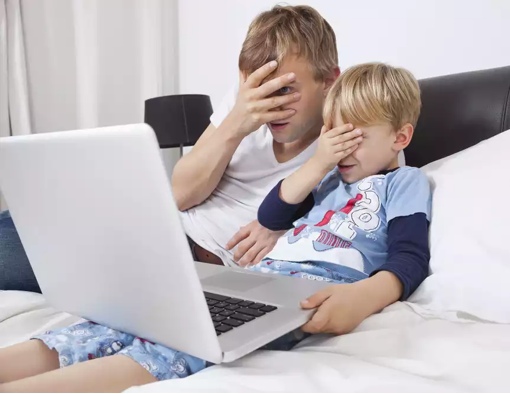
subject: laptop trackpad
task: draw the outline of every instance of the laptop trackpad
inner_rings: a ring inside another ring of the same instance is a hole
[[[277,278],[266,277],[244,273],[240,273],[229,271],[227,271],[222,273],[205,278],[201,282],[203,286],[207,286],[219,288],[226,288],[238,292],[247,291],[275,280]]]

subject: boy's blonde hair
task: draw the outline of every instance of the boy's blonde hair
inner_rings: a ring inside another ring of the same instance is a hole
[[[293,54],[306,59],[310,64],[316,80],[324,79],[338,64],[338,58],[335,33],[327,21],[314,9],[308,6],[288,6],[276,5],[270,10],[259,14],[250,25],[239,56],[239,69],[248,75],[272,60],[277,60],[279,64],[285,56]]]
[[[343,122],[352,124],[356,126],[364,126],[382,123],[390,123],[396,130],[408,123],[415,126],[419,116],[421,107],[420,89],[417,80],[409,71],[402,68],[397,68],[381,63],[367,63],[348,68],[333,84],[326,98],[323,115],[326,127],[330,129],[339,113]]]

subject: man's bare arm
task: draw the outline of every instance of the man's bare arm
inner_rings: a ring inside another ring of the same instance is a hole
[[[216,187],[224,174],[225,170],[235,151],[244,137],[238,135],[226,119],[217,130],[214,125],[210,124],[189,153],[181,158],[174,168],[172,176],[172,184],[174,197],[179,210],[184,211],[203,202],[212,192]]]
[[[295,80],[295,73],[289,73],[262,83],[276,68],[276,62],[270,62],[252,73],[245,81],[241,74],[239,92],[235,106],[222,123],[216,128],[211,124],[207,128],[190,153],[179,160],[174,169],[172,177],[172,186],[174,195],[178,208],[182,211],[200,204],[209,197],[220,181],[233,155],[243,138],[256,130],[266,123],[289,118],[296,112],[292,109],[279,109],[287,104],[298,101],[300,97],[299,93],[284,95],[273,95],[278,91]]]

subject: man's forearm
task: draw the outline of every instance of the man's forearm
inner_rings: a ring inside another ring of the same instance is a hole
[[[217,186],[221,179],[233,155],[243,138],[235,133],[235,126],[226,119],[217,129],[214,129],[210,135],[203,135],[194,147],[191,152],[179,160],[174,169],[172,176],[172,187],[175,200],[179,210],[183,211],[200,204],[207,199]]]

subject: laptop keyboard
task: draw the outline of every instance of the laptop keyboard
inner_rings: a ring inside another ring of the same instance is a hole
[[[204,292],[211,316],[218,336],[231,330],[277,309],[275,306],[258,303],[246,300],[219,295],[207,292]]]

